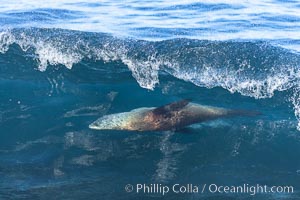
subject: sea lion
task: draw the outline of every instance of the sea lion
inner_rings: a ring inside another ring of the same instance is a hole
[[[192,103],[188,100],[182,100],[177,102],[171,103],[158,108],[154,107],[140,108],[132,110],[128,112],[118,113],[114,114],[106,115],[98,119],[94,122],[89,125],[89,128],[99,130],[117,130],[140,131],[161,131],[179,129],[189,125],[215,119],[234,116],[254,116],[260,114],[254,111],[238,110],[234,110],[197,104],[196,103]]]

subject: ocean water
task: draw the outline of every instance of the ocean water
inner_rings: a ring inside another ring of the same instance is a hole
[[[137,1],[133,0],[97,1],[64,0],[52,2],[14,0],[7,2],[1,1],[0,12],[0,199],[71,199],[210,199],[300,199],[300,2],[296,0],[210,1],[180,0]],[[98,131],[89,129],[88,125],[100,117],[108,114],[128,111],[135,108],[160,106],[183,99],[190,99],[196,103],[227,108],[252,110],[262,112],[260,116],[228,118],[197,124],[175,131],[152,132]],[[293,192],[258,193],[254,195],[249,192],[241,193],[224,193],[205,191],[201,192],[203,186],[212,184],[227,186],[254,185],[281,186],[293,186]],[[164,195],[153,192],[126,192],[125,187],[130,183],[135,189],[136,184],[159,184],[170,187],[177,183],[183,185],[191,184],[199,186],[199,192],[170,192]]]

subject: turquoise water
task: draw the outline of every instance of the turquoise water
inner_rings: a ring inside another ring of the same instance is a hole
[[[299,3],[295,1],[255,1],[251,2],[219,1],[200,2],[190,1],[173,1],[142,2],[128,1],[79,2],[67,0],[46,5],[32,1],[3,3],[0,9],[0,23],[2,27],[0,34],[0,199],[223,199],[299,199],[300,178],[299,97],[299,67],[300,63],[299,44]],[[261,116],[228,118],[197,124],[175,131],[154,132],[98,131],[89,129],[88,125],[103,115],[128,111],[135,108],[159,106],[182,99],[190,99],[196,103],[227,108],[261,111]],[[125,185],[143,183],[169,185],[180,184],[257,185],[294,186],[294,193],[235,194],[213,193],[208,191],[196,193],[145,194],[125,191]]]

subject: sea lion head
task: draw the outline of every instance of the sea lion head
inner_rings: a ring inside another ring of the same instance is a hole
[[[145,125],[144,120],[143,120],[148,111],[154,109],[152,108],[138,108],[140,109],[136,109],[129,111],[131,112],[126,112],[114,114],[106,115],[102,117],[101,117],[89,125],[90,130],[91,129],[100,130],[134,130],[139,131],[144,129],[143,126]]]

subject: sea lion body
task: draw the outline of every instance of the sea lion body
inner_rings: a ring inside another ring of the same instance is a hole
[[[128,112],[106,115],[100,118],[91,124],[90,123],[89,128],[99,130],[117,130],[140,131],[159,131],[179,129],[189,125],[219,118],[232,116],[239,115],[246,115],[251,116],[256,114],[253,112],[232,110],[216,107],[202,105],[190,102],[186,100],[182,100],[174,103],[168,104],[164,106],[156,108],[155,107],[141,108],[135,109]]]
[[[220,108],[215,108],[192,103],[189,103],[183,108],[161,114],[157,114],[152,110],[144,111],[140,119],[143,120],[132,120],[130,124],[132,129],[130,130],[150,131],[161,130],[165,130],[178,129],[195,123],[199,123],[204,121],[211,120],[221,117],[227,114],[227,110]]]

